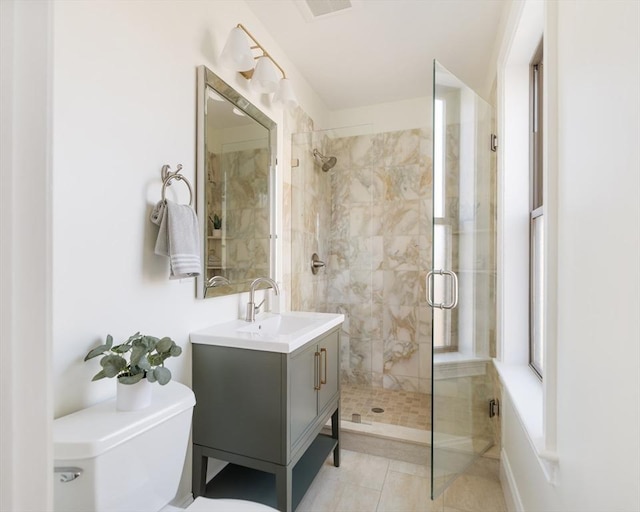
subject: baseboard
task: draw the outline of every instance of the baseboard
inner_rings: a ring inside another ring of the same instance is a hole
[[[506,452],[502,449],[500,459],[500,476],[505,502],[508,512],[524,512],[524,507],[521,500],[513,473]]]

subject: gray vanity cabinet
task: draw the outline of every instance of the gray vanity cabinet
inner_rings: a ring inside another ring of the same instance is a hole
[[[306,491],[306,487],[293,491],[297,481],[309,485],[329,453],[333,450],[335,466],[339,466],[339,381],[340,351],[339,326],[310,341],[290,354],[193,343],[193,388],[196,398],[193,420],[193,496],[230,497],[261,501],[285,512],[292,511]],[[235,464],[276,475],[276,504],[235,489],[239,476],[234,475],[234,492],[224,490],[224,476],[215,478],[207,487],[206,476],[208,456]],[[320,434],[322,427],[331,418],[331,435]]]
[[[295,446],[305,432],[313,422],[317,415],[318,411],[316,382],[318,377],[317,353],[317,344],[312,344],[293,354],[290,359],[291,365],[290,377],[291,381],[290,392],[290,430],[291,444]]]
[[[339,394],[339,335],[337,329],[324,336],[316,343],[312,343],[293,353],[290,358],[290,426],[291,446],[294,452],[299,443],[304,440],[307,430],[313,427],[315,420],[324,413],[327,406],[331,405],[332,399]]]
[[[340,386],[340,354],[339,331],[337,330],[322,339],[318,346],[320,354],[321,386],[318,392],[318,408],[319,412],[325,409],[337,394],[339,398]]]

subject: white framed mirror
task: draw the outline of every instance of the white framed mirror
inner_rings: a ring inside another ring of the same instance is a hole
[[[197,298],[208,298],[248,291],[251,281],[257,277],[271,277],[273,250],[273,205],[277,126],[273,121],[205,66],[200,66],[198,70],[197,117],[197,210],[201,234],[201,251],[203,271],[197,281]]]

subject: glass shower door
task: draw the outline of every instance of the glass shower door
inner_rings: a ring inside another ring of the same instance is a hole
[[[488,413],[488,384],[487,365],[490,361],[490,339],[495,321],[494,276],[495,249],[494,192],[491,163],[491,107],[472,90],[434,60],[433,131],[433,175],[432,268],[427,277],[426,289],[427,301],[432,310],[432,412],[431,453],[432,499],[436,497],[460,474],[494,443]]]

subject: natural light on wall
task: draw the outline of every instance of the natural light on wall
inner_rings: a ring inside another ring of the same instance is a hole
[[[441,99],[436,99],[434,103],[434,144],[433,167],[434,193],[433,202],[434,217],[439,218],[444,218],[444,213],[445,184],[444,177],[445,173],[444,134],[445,127],[444,114],[445,102]]]
[[[451,228],[445,217],[445,188],[446,184],[445,177],[446,173],[445,150],[446,131],[445,112],[445,99],[435,99],[434,106],[434,134],[433,177],[433,213],[434,217],[433,232],[433,269],[446,269],[451,267],[451,246],[450,242]],[[451,313],[444,309],[433,309],[433,340],[434,348],[439,351],[455,350],[451,338]],[[438,304],[446,301],[446,291],[442,281],[435,281],[434,286],[434,299]]]

